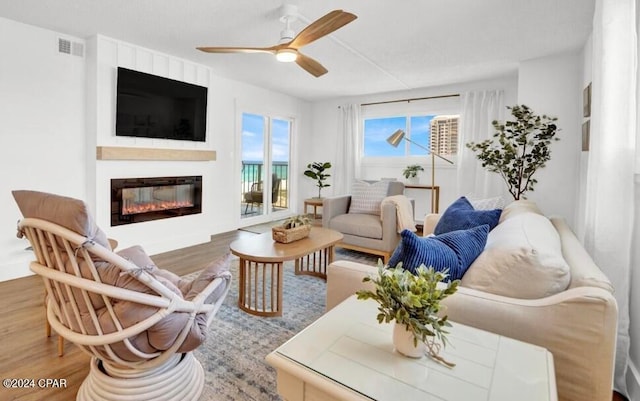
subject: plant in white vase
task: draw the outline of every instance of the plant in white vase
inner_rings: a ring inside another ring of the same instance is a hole
[[[436,361],[450,367],[456,365],[443,359],[439,354],[440,348],[445,346],[447,342],[446,336],[449,332],[445,329],[451,326],[446,315],[442,317],[439,314],[443,307],[440,302],[447,297],[457,291],[459,280],[444,282],[448,276],[447,271],[437,271],[432,267],[427,268],[423,265],[416,270],[416,275],[402,268],[401,264],[393,268],[387,268],[379,261],[377,277],[365,277],[362,282],[372,282],[375,287],[375,291],[365,290],[357,291],[357,298],[363,300],[372,299],[379,303],[377,319],[379,323],[389,323],[394,320],[396,324],[394,331],[394,344],[399,352],[412,357],[420,357],[423,351],[420,347],[423,343],[427,354]],[[402,327],[412,335],[414,350],[407,350],[395,342]]]
[[[421,165],[413,164],[415,165],[409,165],[405,167],[402,173],[404,177],[410,181],[410,182],[415,183],[417,184],[418,180],[418,173],[425,170],[424,169]]]

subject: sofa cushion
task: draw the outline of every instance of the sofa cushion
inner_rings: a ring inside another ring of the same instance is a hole
[[[440,271],[449,268],[449,278],[453,280],[462,278],[468,268],[484,248],[489,230],[489,225],[483,225],[467,230],[459,230],[435,236],[425,237],[419,237],[414,233],[405,229],[401,234],[401,241],[389,261],[389,266],[394,267],[402,261],[403,268],[415,273],[417,268],[423,264],[427,267],[431,266]]]
[[[528,200],[518,200],[510,203],[504,207],[500,216],[499,223],[501,223],[506,220],[510,218],[518,215],[524,213],[534,213],[539,215],[543,215],[543,214],[535,203],[535,202]]]
[[[462,280],[462,285],[468,287],[487,292],[516,298],[535,299],[555,294],[566,289],[570,281],[570,269],[563,257],[559,235],[547,217],[531,212],[525,212],[510,217],[489,233],[485,249],[470,267]]]
[[[383,199],[387,196],[390,182],[385,180],[371,183],[359,180],[353,183],[351,195],[351,203],[349,209],[349,213],[363,213],[367,214],[380,215],[380,205]]]
[[[467,198],[463,196],[450,205],[441,216],[434,230],[434,234],[438,235],[448,232],[459,230],[464,230],[479,226],[486,224],[489,225],[489,230],[492,230],[498,223],[501,213],[501,209],[485,210],[475,210]]]
[[[329,224],[329,228],[340,232],[346,234],[362,237],[376,239],[382,239],[382,222],[379,216],[368,214],[359,214],[350,213],[339,215],[330,220]]]

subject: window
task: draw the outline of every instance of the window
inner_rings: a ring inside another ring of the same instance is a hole
[[[431,149],[443,156],[457,154],[459,115],[431,114],[429,115],[414,115],[365,118],[363,126],[363,141],[364,145],[363,152],[363,157],[391,157],[422,156],[430,153],[423,148]],[[408,141],[402,141],[397,148],[389,145],[385,140],[398,129],[405,131]]]

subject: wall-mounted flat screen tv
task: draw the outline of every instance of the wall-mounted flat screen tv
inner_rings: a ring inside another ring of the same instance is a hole
[[[198,141],[204,142],[206,138],[207,96],[207,87],[200,86],[119,67],[117,73],[116,126],[116,136],[156,138],[179,140]]]

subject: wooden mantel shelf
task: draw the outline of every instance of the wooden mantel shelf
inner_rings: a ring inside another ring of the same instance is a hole
[[[216,161],[216,152],[211,150],[197,150],[175,149],[150,148],[130,147],[120,147],[98,146],[96,149],[96,156],[97,160],[143,160],[166,161]]]

